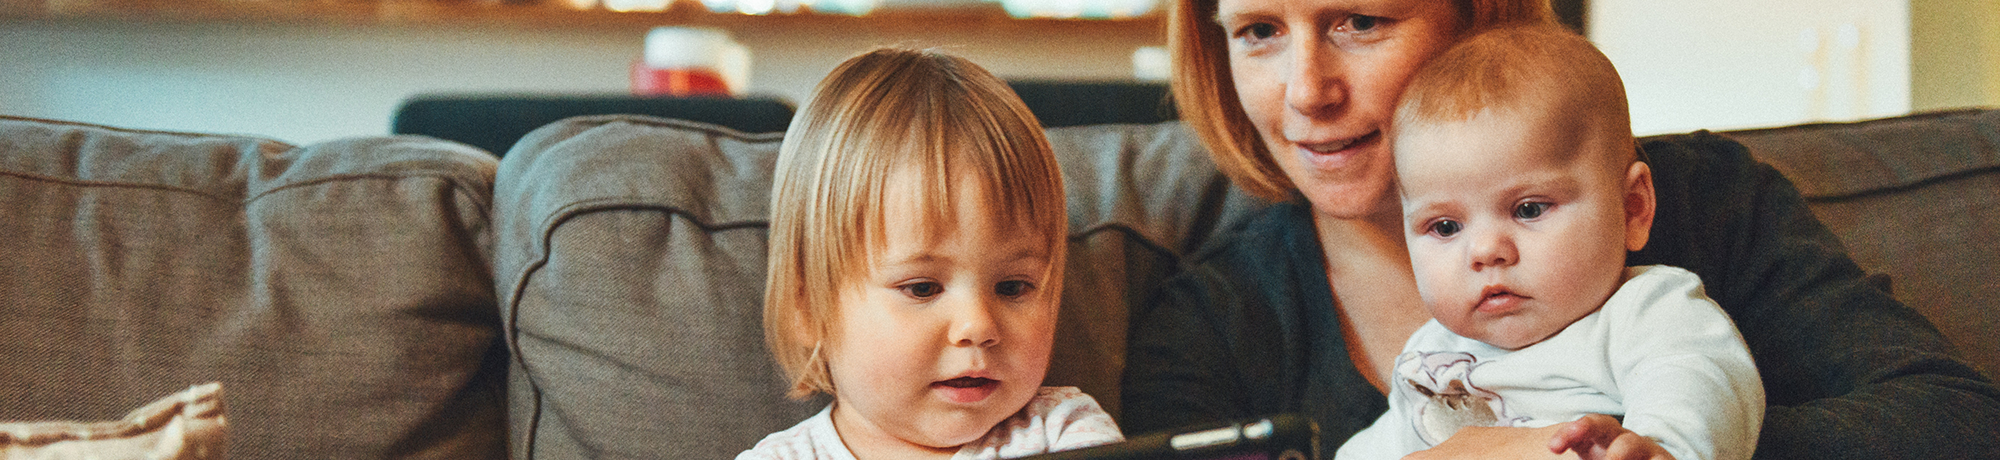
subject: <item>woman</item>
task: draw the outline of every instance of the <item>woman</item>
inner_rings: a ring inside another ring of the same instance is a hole
[[[1187,125],[1200,135],[1225,173],[1247,191],[1284,202],[1262,213],[1213,251],[1203,254],[1149,302],[1136,306],[1124,384],[1122,425],[1131,433],[1280,412],[1303,412],[1318,421],[1327,453],[1386,409],[1383,376],[1410,333],[1428,319],[1421,307],[1402,240],[1390,153],[1382,135],[1404,83],[1422,63],[1474,29],[1521,21],[1552,21],[1547,0],[1179,0],[1168,28],[1176,67],[1174,94]],[[1761,369],[1769,405],[1758,449],[1760,458],[1988,458],[2000,453],[2000,390],[1949,351],[1947,341],[1921,316],[1870,285],[1785,179],[1727,139],[1703,133],[1652,140],[1643,146],[1654,171],[1659,203],[1651,243],[1627,263],[1675,265],[1693,270],[1737,323]],[[1545,458],[1551,429],[1471,428],[1418,457]]]

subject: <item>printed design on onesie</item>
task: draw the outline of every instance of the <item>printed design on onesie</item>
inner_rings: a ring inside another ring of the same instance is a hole
[[[1530,421],[1528,417],[1517,416],[1509,412],[1502,397],[1496,393],[1480,388],[1472,379],[1473,370],[1481,364],[1475,356],[1461,352],[1412,352],[1404,352],[1398,357],[1396,369],[1401,385],[1407,386],[1402,394],[1408,407],[1414,407],[1412,425],[1426,444],[1434,446],[1464,427],[1515,426]]]

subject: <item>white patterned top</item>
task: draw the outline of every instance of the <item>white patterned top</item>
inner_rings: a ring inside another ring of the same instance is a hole
[[[983,437],[960,447],[952,460],[994,460],[1075,449],[1123,441],[1123,436],[1112,419],[1093,398],[1074,387],[1041,387],[1034,398],[1019,412],[998,424]],[[788,429],[766,436],[751,449],[738,454],[736,460],[857,460],[840,439],[833,425],[830,405],[816,415]]]

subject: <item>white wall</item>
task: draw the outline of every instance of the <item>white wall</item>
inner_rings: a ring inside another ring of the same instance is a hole
[[[1634,128],[1639,134],[1783,125],[1822,120],[1848,120],[1899,115],[1910,111],[1910,21],[1908,0],[1590,0],[1589,37],[1610,57],[1624,78],[1633,113]]]
[[[63,119],[139,128],[251,134],[299,143],[387,132],[392,111],[408,96],[429,92],[626,93],[629,63],[640,55],[645,26],[574,28],[283,25],[234,23],[155,23],[0,21],[0,114]],[[1624,74],[1638,133],[1765,126],[1898,115],[1911,108],[1910,0],[1590,0],[1590,34]],[[1162,42],[1156,33],[1114,28],[1027,29],[983,23],[870,25],[792,21],[788,27],[739,28],[732,33],[753,51],[751,93],[801,101],[820,77],[846,56],[871,46],[909,41],[923,45],[948,45],[1006,78],[1128,78],[1133,48]]]
[[[301,144],[342,137],[386,134],[394,108],[411,95],[438,92],[615,94],[629,91],[629,64],[640,56],[646,27],[539,29],[500,27],[278,25],[235,23],[0,22],[0,114],[76,121],[145,129],[248,134]],[[928,24],[867,28],[818,21],[781,30],[743,29],[733,33],[753,51],[751,94],[802,101],[821,77],[845,57],[873,46],[906,42],[924,46],[948,46],[1005,78],[1128,79],[1132,49],[1161,41],[1156,35],[1123,29],[1052,34],[989,26],[937,27]]]

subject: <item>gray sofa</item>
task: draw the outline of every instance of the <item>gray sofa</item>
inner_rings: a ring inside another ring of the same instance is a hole
[[[240,458],[725,458],[819,409],[825,401],[787,401],[759,331],[767,185],[779,135],[746,135],[710,125],[634,115],[566,119],[531,133],[499,160],[479,149],[422,137],[373,137],[299,146],[235,136],[137,131],[64,122],[0,117],[0,312],[0,420],[112,418],[159,396],[205,381],[223,382],[231,429],[229,453]],[[1887,276],[1896,296],[1927,314],[1989,375],[2000,363],[1999,317],[1990,306],[2000,285],[2000,111],[1961,111],[1872,121],[1729,133],[1788,176],[1864,267]],[[1050,129],[1069,186],[1072,253],[1050,384],[1081,386],[1116,413],[1128,305],[1175,270],[1180,260],[1260,206],[1219,177],[1189,132],[1167,123]]]

